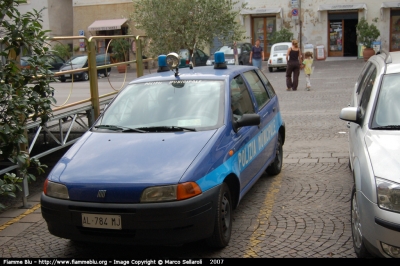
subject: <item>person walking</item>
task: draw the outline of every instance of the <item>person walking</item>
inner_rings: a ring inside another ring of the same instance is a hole
[[[254,46],[252,48],[250,55],[249,63],[257,67],[261,70],[262,66],[262,62],[264,59],[264,54],[263,49],[260,45],[260,41],[261,40],[257,39]]]
[[[300,72],[300,62],[302,62],[302,55],[300,50],[298,46],[298,42],[296,39],[292,40],[292,47],[288,48],[286,56],[287,65],[286,74],[286,79],[287,91],[291,90],[296,91],[298,86],[298,80]],[[293,75],[293,80],[292,78]]]
[[[309,51],[308,50],[305,54],[305,58],[303,62],[302,63],[304,66],[304,71],[306,78],[306,90],[309,91],[311,87],[311,80],[310,82],[311,75],[313,71],[313,53]]]
[[[238,54],[237,43],[238,42],[234,41],[233,46],[234,59],[235,65],[236,65],[240,64],[238,62]]]

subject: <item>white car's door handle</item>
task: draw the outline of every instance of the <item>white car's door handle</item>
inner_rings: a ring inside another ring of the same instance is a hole
[[[347,122],[347,128],[350,128],[350,122]]]

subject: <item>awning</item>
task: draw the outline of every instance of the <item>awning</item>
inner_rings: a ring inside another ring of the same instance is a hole
[[[328,4],[320,5],[318,9],[318,11],[327,11],[344,10],[356,10],[363,9],[367,10],[367,5],[364,3],[360,3],[356,4]]]
[[[121,26],[128,21],[126,20],[128,19],[113,19],[109,20],[98,20],[92,23],[88,28],[89,31],[95,31],[114,30],[121,29]]]
[[[282,8],[256,8],[252,9],[244,9],[240,12],[241,18],[241,24],[244,25],[244,21],[243,16],[248,15],[253,15],[272,14],[279,14],[279,18],[283,19],[283,12]],[[281,23],[282,25],[282,20]]]
[[[364,14],[364,18],[366,18],[367,14],[367,6],[365,3],[361,3],[349,4],[345,3],[347,4],[329,4],[319,5],[318,9],[319,19],[321,22],[320,13],[322,11],[331,11],[350,10],[358,10],[363,9],[365,10]]]
[[[384,2],[381,4],[380,13],[381,21],[383,18],[383,9],[386,8],[400,8],[400,2],[396,1],[398,2]]]

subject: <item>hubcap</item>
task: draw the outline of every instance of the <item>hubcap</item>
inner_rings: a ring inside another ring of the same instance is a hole
[[[226,196],[224,195],[222,202],[221,211],[222,213],[221,217],[222,221],[222,227],[225,237],[227,237],[229,233],[230,225],[230,214],[231,216],[230,209],[230,204]]]
[[[360,220],[360,216],[358,207],[356,199],[356,194],[354,191],[354,194],[352,202],[352,212],[351,210],[352,215],[351,219],[352,227],[353,240],[356,247],[359,248],[361,247],[362,241],[361,224]]]

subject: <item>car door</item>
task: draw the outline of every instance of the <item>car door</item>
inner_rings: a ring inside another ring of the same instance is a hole
[[[257,137],[257,146],[259,153],[254,161],[254,166],[257,170],[257,174],[261,174],[268,165],[275,157],[275,148],[277,140],[277,134],[279,121],[277,116],[278,112],[277,101],[277,97],[272,101],[264,83],[261,78],[261,74],[266,79],[264,75],[258,70],[252,70],[244,73],[243,75],[250,89],[253,98],[253,102],[255,102],[255,108],[256,112],[260,117],[260,122],[259,131]]]
[[[243,65],[247,65],[249,64],[249,60],[251,48],[251,45],[245,43],[241,45],[241,50],[239,56],[239,63],[240,61]]]
[[[370,98],[370,96],[375,79],[377,72],[376,66],[371,63],[367,63],[370,64],[365,69],[358,83],[354,100],[355,107],[360,108],[361,114],[361,119],[360,124],[354,123],[350,123],[349,138],[350,148],[349,146],[351,159],[353,163],[355,159],[360,157],[360,152],[362,152],[364,145],[364,141],[365,129],[368,125],[368,121],[366,121],[366,112],[367,108]]]
[[[254,163],[257,153],[256,141],[255,136],[258,134],[259,130],[258,126],[247,126],[239,128],[236,132],[232,129],[232,136],[233,148],[238,155],[238,167],[240,174],[239,178],[240,180],[240,189],[242,196],[251,186],[249,183],[258,171],[256,164]],[[232,112],[232,120],[235,121],[239,120],[244,114],[250,114],[255,113],[254,104],[252,98],[242,75],[236,75],[230,82],[230,86],[231,100],[230,104]]]
[[[208,55],[207,55],[202,51],[198,49],[197,48],[195,55],[195,65],[198,66],[205,66],[207,61],[209,57]]]

